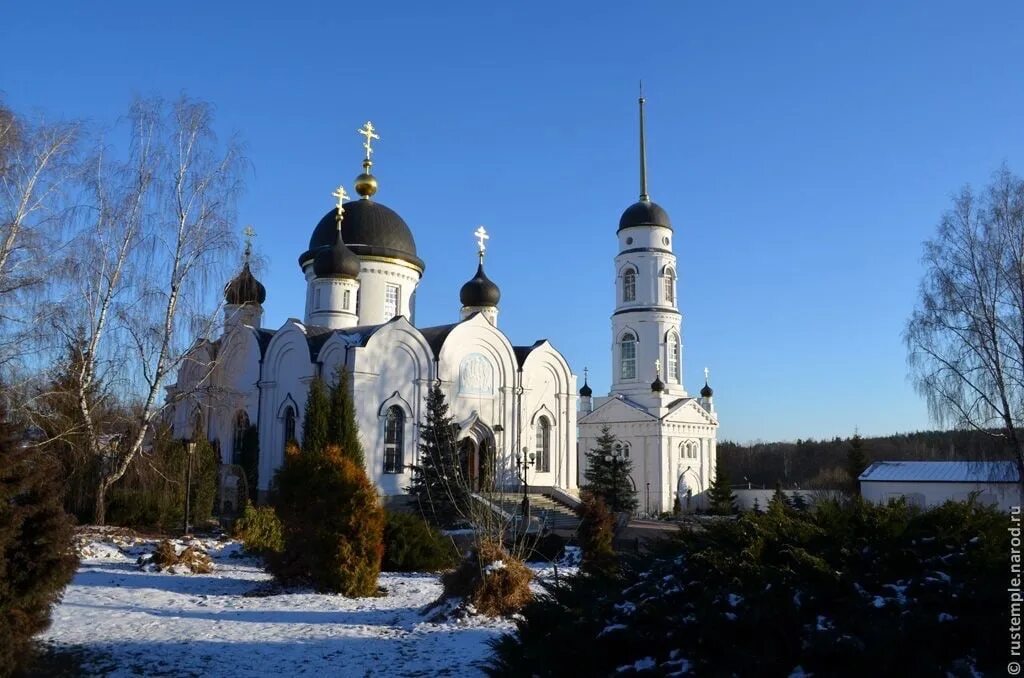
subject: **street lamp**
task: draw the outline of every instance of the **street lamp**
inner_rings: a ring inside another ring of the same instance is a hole
[[[183,438],[182,443],[187,455],[185,505],[184,517],[183,534],[188,536],[189,532],[190,512],[191,478],[192,480],[192,462],[196,444],[194,440],[187,438]]]
[[[528,524],[529,518],[529,500],[528,496],[527,469],[535,463],[535,453],[529,452],[527,447],[522,447],[522,456],[517,452],[515,459],[516,466],[523,489],[522,511],[524,523]]]
[[[650,482],[646,482],[646,512],[649,518],[650,514]]]

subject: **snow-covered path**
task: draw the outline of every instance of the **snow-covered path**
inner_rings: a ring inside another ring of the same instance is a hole
[[[355,599],[312,593],[293,593],[259,597],[244,596],[270,579],[255,560],[237,557],[237,543],[206,545],[217,569],[209,575],[159,573],[139,570],[134,561],[144,549],[94,543],[85,548],[81,567],[53,615],[53,625],[42,639],[56,645],[76,646],[91,655],[85,667],[91,674],[228,676],[257,675],[392,676],[479,675],[476,664],[490,653],[486,642],[512,627],[509,622],[473,617],[461,623],[429,624],[419,611],[439,596],[441,588],[436,575],[382,573],[380,583],[387,591],[386,597]]]

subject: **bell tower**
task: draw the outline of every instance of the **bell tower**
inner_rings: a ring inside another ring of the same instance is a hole
[[[676,285],[678,277],[676,258],[673,251],[673,229],[667,212],[651,200],[647,188],[645,109],[645,101],[641,90],[639,101],[640,200],[627,208],[621,216],[617,232],[618,252],[615,258],[615,302],[612,317],[612,380],[611,393],[634,397],[645,396],[651,393],[651,381],[658,376],[663,383],[663,396],[682,397],[686,395],[682,379],[682,352],[681,315],[678,309]],[[656,363],[660,365],[660,375],[656,374]]]

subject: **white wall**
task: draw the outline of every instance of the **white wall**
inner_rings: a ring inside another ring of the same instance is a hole
[[[885,481],[861,481],[861,494],[866,500],[882,504],[905,495],[910,503],[923,504],[923,508],[932,508],[950,500],[964,501],[974,492],[980,492],[979,500],[994,504],[1004,511],[1009,511],[1012,506],[1021,506],[1022,502],[1021,488],[1018,483],[930,482]]]

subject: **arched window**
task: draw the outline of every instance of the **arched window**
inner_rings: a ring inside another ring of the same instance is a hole
[[[536,450],[535,467],[537,472],[550,472],[551,430],[550,423],[546,417],[542,416],[537,420],[536,433]]]
[[[623,273],[623,301],[628,302],[635,301],[636,297],[636,273],[635,269],[629,268]]]
[[[232,463],[237,464],[241,463],[241,459],[245,440],[245,435],[250,423],[249,417],[244,410],[240,410],[235,416],[233,434],[232,459]]]
[[[674,270],[670,267],[666,267],[664,270],[664,289],[665,299],[667,303],[675,303],[675,286],[676,278]]]
[[[622,337],[620,341],[620,350],[621,378],[625,380],[636,379],[636,336],[630,332],[626,332]]]
[[[350,310],[351,296],[351,290],[344,290],[343,297],[343,310]]]
[[[615,445],[615,449],[619,454],[622,459],[630,459],[630,443],[618,443]]]
[[[387,474],[398,474],[404,472],[403,447],[405,415],[401,408],[397,406],[392,406],[387,411],[385,417],[384,453],[383,472]]]
[[[680,451],[680,457],[686,459],[695,459],[698,457],[699,445],[698,441],[686,441],[682,443],[681,442],[679,447]]]
[[[669,379],[677,382],[681,382],[680,373],[680,342],[678,337],[674,332],[670,332],[667,341],[667,364],[668,370],[667,375]]]
[[[283,447],[287,446],[289,442],[296,440],[296,417],[294,408],[290,405],[286,407],[284,414],[284,426]]]

